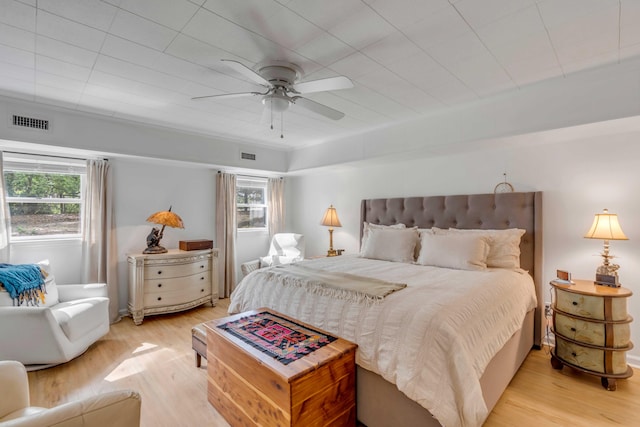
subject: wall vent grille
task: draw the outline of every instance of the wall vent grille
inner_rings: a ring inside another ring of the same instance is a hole
[[[47,131],[49,130],[49,120],[40,119],[31,117],[16,115],[12,115],[12,125],[18,127],[22,127],[32,129]]]
[[[250,153],[241,152],[241,159],[256,161],[256,154]]]

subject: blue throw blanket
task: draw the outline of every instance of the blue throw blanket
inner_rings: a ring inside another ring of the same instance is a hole
[[[45,283],[43,274],[40,268],[37,264],[21,264],[17,265],[7,264],[0,264],[0,282],[8,292],[14,302],[14,305],[21,305],[24,303],[34,305],[38,305],[40,300],[44,302]]]

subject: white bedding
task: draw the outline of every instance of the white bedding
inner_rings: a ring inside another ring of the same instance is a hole
[[[407,287],[388,296],[379,304],[355,303],[346,299],[338,299],[305,291],[303,287],[269,283],[264,280],[266,269],[255,271],[242,280],[231,296],[230,314],[267,307],[313,325],[358,344],[357,364],[380,375],[404,393],[427,409],[445,426],[480,426],[488,415],[479,382],[486,365],[520,326],[527,312],[536,306],[534,283],[526,272],[501,269],[482,271],[466,271],[366,259],[353,255],[303,261],[310,267],[405,283]]]

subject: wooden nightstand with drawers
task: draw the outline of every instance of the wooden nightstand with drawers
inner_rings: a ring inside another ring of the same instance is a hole
[[[553,331],[555,335],[555,347],[551,356],[551,364],[556,369],[560,369],[565,365],[589,374],[600,376],[603,387],[611,391],[616,390],[616,380],[631,377],[634,371],[626,364],[626,352],[633,347],[630,338],[630,325],[633,319],[627,312],[627,300],[633,293],[622,286],[617,288],[597,285],[592,281],[577,280],[573,283],[561,283],[554,281],[550,283],[553,290]]]

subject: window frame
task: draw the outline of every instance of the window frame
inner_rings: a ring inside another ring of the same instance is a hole
[[[78,204],[80,225],[78,233],[62,234],[50,234],[30,236],[10,236],[10,242],[17,243],[44,241],[81,240],[84,230],[85,223],[83,215],[85,202],[86,174],[86,160],[82,159],[70,158],[55,156],[9,153],[5,153],[3,157],[3,172],[40,173],[54,175],[78,175],[80,179],[80,189],[78,198],[48,198],[18,197],[6,195],[7,204],[13,203],[68,204]],[[11,230],[15,226],[11,222]]]
[[[268,217],[269,213],[268,194],[268,178],[246,176],[238,175],[236,179],[236,195],[235,193],[236,201],[236,222],[235,227],[238,232],[268,232]],[[264,227],[238,227],[239,215],[239,208],[246,208],[257,207],[265,209],[265,223]],[[240,188],[261,188],[264,192],[264,203],[243,203],[241,204],[237,203],[238,189]]]

